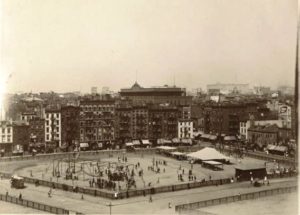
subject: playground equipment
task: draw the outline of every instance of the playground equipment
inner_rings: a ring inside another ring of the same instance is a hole
[[[100,159],[96,160],[88,160],[81,158],[79,152],[71,155],[67,158],[54,159],[52,163],[52,176],[57,178],[62,177],[68,180],[79,180],[79,176],[81,175],[83,179],[88,178],[92,178],[96,177],[97,178],[104,177],[105,173],[108,176],[109,180],[118,181],[123,181],[125,176],[125,172],[129,172],[131,173],[134,168],[134,165],[128,163],[123,160],[123,163],[119,158],[119,162],[113,162],[101,161]]]

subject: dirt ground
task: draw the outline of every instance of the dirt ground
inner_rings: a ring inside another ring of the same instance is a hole
[[[166,185],[183,183],[189,181],[188,172],[191,168],[191,164],[187,161],[180,161],[173,158],[155,154],[137,154],[128,153],[124,154],[116,155],[110,158],[108,156],[104,157],[91,156],[87,157],[79,157],[83,161],[76,163],[76,170],[80,169],[81,164],[85,163],[84,166],[84,171],[78,171],[77,176],[79,180],[66,180],[62,177],[57,178],[52,176],[53,167],[60,170],[64,175],[69,165],[67,157],[65,160],[66,162],[59,163],[58,160],[52,161],[35,161],[26,165],[16,166],[10,166],[16,169],[16,173],[21,176],[33,177],[50,181],[55,181],[76,186],[89,187],[89,180],[96,179],[97,175],[95,172],[96,166],[90,165],[91,162],[95,164],[100,160],[100,165],[107,169],[108,163],[117,163],[127,165],[129,165],[130,173],[132,169],[134,169],[137,188],[142,188],[150,184],[154,187]],[[233,164],[223,166],[224,170],[216,171],[202,167],[200,164],[193,164],[192,171],[197,181],[203,180],[228,178],[234,177],[235,173],[235,166],[239,164],[238,160],[232,157]],[[254,159],[246,157],[239,162],[246,163],[264,164],[264,161]],[[148,167],[153,165],[153,160],[158,162],[158,166],[160,169],[160,173],[157,173],[151,170],[148,170]],[[118,161],[118,157],[122,157],[127,156],[127,162]],[[119,184],[122,189],[126,189],[126,183],[121,181]],[[183,182],[178,180],[178,174],[183,174]],[[143,170],[143,177],[138,177],[138,171]],[[136,163],[140,163],[139,167],[135,168]],[[102,178],[107,179],[107,175],[104,174]],[[166,165],[162,164],[165,160]]]

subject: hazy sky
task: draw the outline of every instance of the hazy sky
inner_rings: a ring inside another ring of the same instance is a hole
[[[132,85],[137,77],[139,83],[143,86],[156,86],[173,83],[174,75],[176,85],[189,88],[201,87],[205,89],[207,84],[218,82],[233,83],[248,83],[252,85],[268,85],[274,87],[280,84],[294,85],[294,74],[297,20],[297,0],[104,0],[1,0],[1,71],[2,75],[12,73],[8,86],[9,91],[71,91],[75,90],[90,91],[90,86],[97,86],[99,91],[105,85],[115,90]]]

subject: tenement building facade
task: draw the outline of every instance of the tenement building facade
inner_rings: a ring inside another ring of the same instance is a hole
[[[111,99],[107,100],[99,100],[88,99],[80,101],[80,117],[79,115],[80,123],[80,142],[85,142],[95,144],[93,143],[105,142],[109,142],[115,139],[114,123],[115,105],[115,100]]]

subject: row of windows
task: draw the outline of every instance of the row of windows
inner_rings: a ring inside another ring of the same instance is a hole
[[[186,132],[185,131],[189,132],[193,129],[189,128],[180,128],[181,133],[182,132]]]
[[[53,132],[59,132],[60,128],[59,130],[59,127],[55,127],[57,128],[54,128]],[[49,133],[50,132],[50,128],[48,127],[46,127],[46,132]]]
[[[2,142],[11,142],[11,137],[9,136],[6,137],[8,138],[2,137]],[[5,141],[5,139],[6,139],[6,140]]]
[[[36,116],[21,116],[21,119],[24,120],[34,119]]]
[[[246,128],[241,128],[241,133],[246,133],[247,129],[246,131]]]
[[[52,120],[52,123],[50,124],[60,124],[60,121],[58,120]],[[50,123],[50,121],[48,119],[46,122],[47,127]]]
[[[240,126],[242,127],[246,127],[246,122],[240,122]]]
[[[267,134],[259,133],[257,134],[253,134],[253,137],[258,138],[259,137],[272,138],[274,137],[274,134]]]
[[[31,138],[35,140],[35,142],[44,142],[44,138],[43,137],[41,138]]]
[[[191,126],[192,124],[192,122],[180,122],[179,125],[182,126]]]
[[[60,113],[55,113],[49,114],[48,112],[46,115],[46,118],[52,118],[50,117],[59,118],[60,117]]]
[[[188,139],[190,136],[190,134],[185,134],[187,135],[181,134],[180,137],[181,138],[187,137]]]
[[[50,135],[48,133],[46,136],[46,141],[49,141],[50,139]],[[55,139],[59,138],[59,134],[55,134],[57,135],[54,135],[54,139]]]
[[[114,111],[114,108],[110,106],[93,106],[95,107],[87,106],[82,106],[81,109],[83,111]]]
[[[39,126],[38,125],[34,126],[33,125],[29,128],[34,129],[43,129],[45,127],[43,125]]]
[[[7,128],[2,128],[2,133],[6,133],[7,130],[7,133],[11,133],[11,128],[9,127]]]

